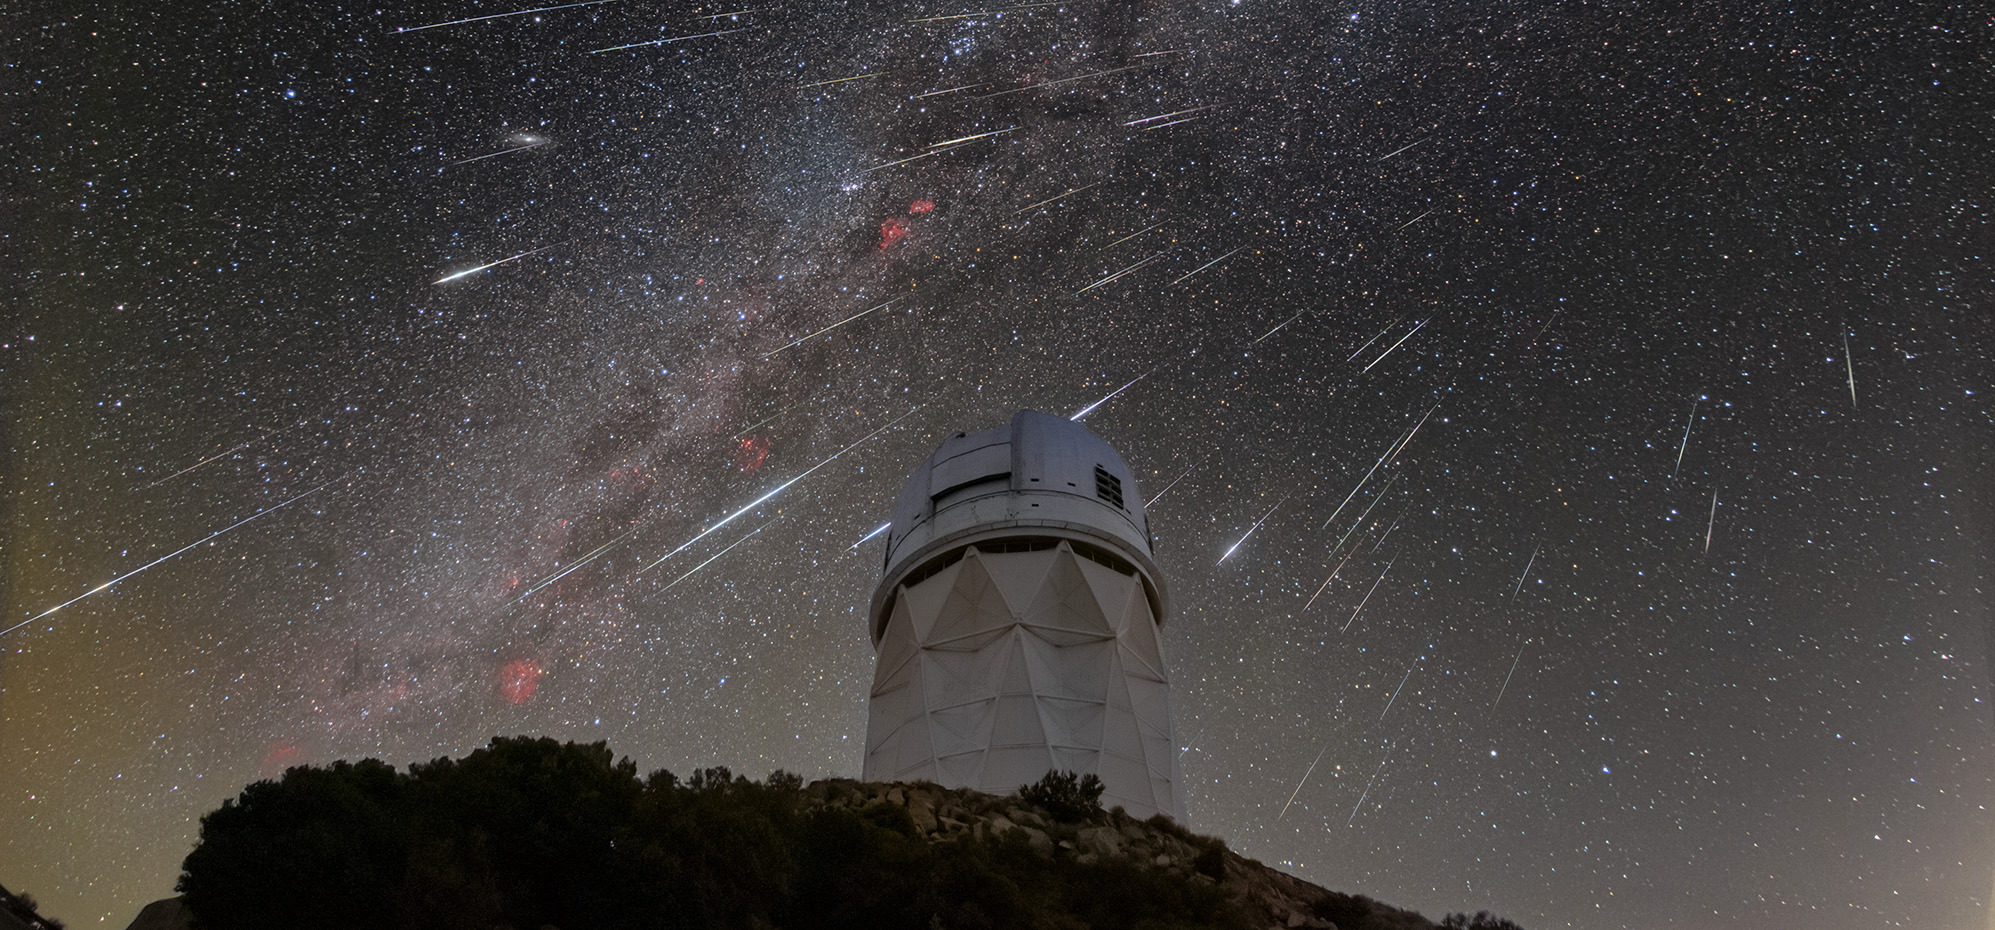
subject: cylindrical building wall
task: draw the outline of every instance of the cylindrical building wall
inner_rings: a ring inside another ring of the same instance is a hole
[[[1166,592],[1152,558],[1148,529],[1133,476],[1113,449],[1078,423],[1023,410],[1006,427],[952,437],[911,476],[894,515],[881,582],[873,599],[869,625],[879,657],[871,697],[864,776],[868,780],[922,780],[1004,794],[1060,769],[1099,775],[1105,785],[1103,802],[1142,818],[1161,812],[1185,823],[1168,700],[1168,677],[1157,630],[1169,613]]]

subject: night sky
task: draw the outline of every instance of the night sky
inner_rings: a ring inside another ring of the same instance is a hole
[[[1136,470],[1177,610],[1165,629],[1192,826],[1311,881],[1427,912],[1488,909],[1530,927],[1983,928],[1995,869],[1995,706],[1990,693],[1995,347],[1990,262],[1995,26],[1971,4],[1813,9],[1763,3],[1491,2],[806,3],[745,9],[606,0],[567,4],[37,3],[6,14],[3,322],[5,610],[0,643],[0,880],[74,926],[122,925],[171,888],[205,811],[290,765],[374,756],[399,765],[468,752],[500,733],[605,741],[643,767],[857,776],[873,662],[863,617],[899,483],[945,436],[1032,409],[1084,417]]]

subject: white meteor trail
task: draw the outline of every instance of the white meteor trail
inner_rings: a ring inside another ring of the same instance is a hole
[[[848,552],[855,550],[864,543],[890,528],[892,524],[889,520],[867,534],[848,548]]]
[[[1375,162],[1382,161],[1389,159],[1426,141],[1431,137],[1431,135],[1407,144],[1375,160]]]
[[[721,36],[746,31],[747,27],[679,36],[657,40],[619,45],[589,50],[590,54],[662,45],[700,38]]]
[[[1389,744],[1387,751],[1375,771],[1358,801],[1354,806],[1350,816],[1347,820],[1347,828],[1354,822],[1356,812],[1360,809],[1371,788],[1375,783],[1379,774],[1390,757],[1397,744]]]
[[[1243,245],[1234,249],[1174,280],[1170,284],[1175,285],[1223,261],[1247,247]]]
[[[1353,360],[1367,348],[1388,332],[1400,322],[1403,318],[1395,320],[1368,340],[1347,357],[1346,361],[1348,362]]]
[[[642,574],[695,544],[700,540],[754,509],[838,458],[905,419],[921,408],[917,406],[906,413],[850,444],[796,476],[780,484],[748,504],[711,525],[678,547],[641,569],[635,574]]]
[[[1105,182],[1098,181],[1078,188],[1074,188],[1054,197],[1031,204],[1013,211],[1012,215],[1023,213],[1039,207],[1054,203],[1064,198],[1100,185]]]
[[[545,251],[554,247],[550,245],[519,254],[503,259],[447,275],[431,283],[440,284],[444,283]]]
[[[1354,523],[1339,540],[1337,544],[1332,547],[1332,551],[1341,548],[1351,535],[1364,525],[1369,513],[1384,499],[1399,476],[1395,474],[1374,498],[1372,502],[1361,515],[1359,520]]]
[[[1340,629],[1340,633],[1348,631],[1349,627],[1363,610],[1369,599],[1373,595],[1396,560],[1396,555],[1382,571],[1379,577],[1368,591],[1345,625]]]
[[[513,602],[518,603],[592,561],[601,555],[633,536],[643,524],[640,525],[602,545],[569,565],[530,587]]]
[[[1498,694],[1492,703],[1490,709],[1492,713],[1500,703],[1501,698],[1507,689],[1508,684],[1512,677],[1521,659],[1522,654],[1529,641],[1528,637],[1521,645],[1503,684],[1500,688]]]
[[[1221,564],[1241,547],[1246,541],[1272,514],[1278,508],[1294,495],[1293,491],[1275,505],[1270,508],[1260,519],[1255,522],[1241,539],[1231,546],[1216,564]]]
[[[1078,411],[1070,417],[1070,421],[1078,421],[1097,408],[1130,387],[1147,377],[1149,373],[1154,373],[1154,368],[1149,372],[1145,373],[1116,389],[1104,397]]]
[[[1276,821],[1278,822],[1292,804],[1300,789],[1306,782],[1308,778],[1327,751],[1329,741],[1327,739],[1318,755],[1306,770],[1287,802],[1277,816]]]
[[[1542,544],[1535,548],[1521,574],[1513,591],[1513,600],[1521,590],[1522,585],[1528,576],[1530,570],[1535,561],[1535,557],[1542,548]]]
[[[1189,475],[1193,468],[1188,468],[1174,479],[1155,495],[1146,502],[1144,506],[1147,509],[1153,505],[1179,482]]]
[[[548,144],[548,140],[541,140],[492,153],[466,158],[451,162],[453,166],[490,158],[525,150]]]
[[[586,0],[580,2],[522,10],[466,18],[412,27],[401,27],[395,30],[395,34],[412,32],[501,18],[616,2],[619,0]]]
[[[698,565],[689,570],[660,589],[661,591],[669,589],[723,556],[727,553],[764,529],[778,518],[771,519],[721,550]]]
[[[1073,296],[1077,296],[1080,294],[1109,283],[1131,273],[1154,260],[1167,254],[1168,249],[1154,254],[1149,257],[1105,277],[1076,291]]]
[[[1421,656],[1409,667],[1385,708],[1382,712],[1379,719],[1382,722],[1388,712],[1406,683],[1410,678],[1413,671],[1417,668],[1418,662],[1425,658]]]
[[[1403,343],[1427,324],[1433,317],[1428,318],[1423,320],[1362,370],[1361,374],[1370,370],[1399,347]]]
[[[1270,337],[1309,311],[1306,309],[1292,316],[1250,343],[1249,346],[1256,345]]]
[[[78,596],[48,609],[26,620],[0,631],[1,636],[48,616],[91,596],[104,591],[132,577],[257,519],[317,492],[333,482],[327,482],[275,505],[269,507],[129,572],[98,585]]]
[[[1718,488],[1714,487],[1709,515],[1707,521],[1707,535],[1705,541],[1704,551],[1708,553],[1712,540],[1715,523],[1715,512],[1718,502]]]
[[[1341,571],[1342,567],[1355,555],[1355,546],[1351,553],[1347,553],[1344,559],[1340,561],[1335,569],[1330,573],[1305,605],[1302,612],[1306,612],[1314,602]]]
[[[1853,409],[1857,409],[1857,402],[1856,387],[1854,382],[1853,363],[1850,352],[1848,334],[1846,330],[1843,334],[1845,361],[1849,387]]]
[[[1672,470],[1671,476],[1672,480],[1678,472],[1687,446],[1687,442],[1694,420],[1695,409],[1700,398],[1694,398],[1680,446],[1675,465]]]
[[[903,294],[831,324],[819,330],[799,338],[787,344],[765,354],[764,359],[772,356],[876,311],[883,309],[904,298],[909,295]]]

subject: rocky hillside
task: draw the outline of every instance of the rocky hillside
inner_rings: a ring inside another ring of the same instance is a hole
[[[259,782],[202,820],[201,840],[183,863],[179,903],[151,906],[136,930],[267,930],[338,930],[366,926],[499,930],[597,927],[636,930],[918,930],[1000,928],[1043,930],[1254,930],[1307,927],[1343,930],[1422,930],[1436,926],[1419,915],[1318,887],[1232,853],[1220,839],[1193,834],[1165,817],[1138,820],[1098,805],[1102,786],[1091,776],[1054,773],[1008,797],[921,783],[805,782],[781,771],[760,782],[712,767],[683,780],[663,770],[641,778],[630,760],[615,760],[605,745],[504,737],[462,759],[442,759],[400,770],[376,761],[293,768],[279,782]],[[1442,928],[1516,930],[1506,920],[1450,917]]]
[[[1014,796],[994,796],[967,789],[947,789],[928,783],[862,783],[844,778],[811,783],[804,791],[814,804],[862,812],[890,809],[904,810],[917,833],[930,842],[982,841],[1016,835],[1043,859],[1089,865],[1112,859],[1169,876],[1175,880],[1219,888],[1255,927],[1330,930],[1423,930],[1437,926],[1419,914],[1387,906],[1364,897],[1338,894],[1234,853],[1219,839],[1194,834],[1163,817],[1138,822],[1117,808],[1078,822],[1057,819],[1047,810]]]

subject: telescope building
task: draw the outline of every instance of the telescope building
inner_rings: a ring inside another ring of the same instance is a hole
[[[878,661],[870,698],[864,776],[868,781],[924,781],[1006,795],[1056,769],[1098,775],[1105,786],[1102,802],[1143,819],[1160,812],[1186,824],[1159,630],[1170,608],[1135,479],[1116,451],[1084,426],[1026,409],[997,429],[953,435],[913,473],[902,491],[887,537],[884,570],[868,613]]]

